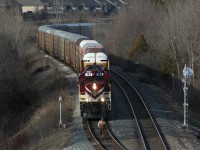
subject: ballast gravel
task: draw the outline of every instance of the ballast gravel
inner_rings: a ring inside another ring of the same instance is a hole
[[[72,134],[70,136],[70,140],[65,142],[67,143],[64,149],[62,150],[94,150],[94,148],[92,144],[88,140],[86,136],[83,128],[82,119],[80,115],[78,95],[78,88],[76,84],[76,83],[78,76],[68,67],[60,62],[49,56],[49,60],[50,59],[55,63],[58,68],[60,73],[64,73],[66,78],[68,78],[70,84],[70,88],[71,98],[74,104],[75,108],[74,112],[73,113],[73,120],[70,126],[68,127]]]

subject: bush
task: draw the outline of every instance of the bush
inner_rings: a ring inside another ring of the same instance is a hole
[[[176,66],[175,61],[170,57],[173,55],[171,55],[169,50],[165,50],[167,51],[163,51],[165,52],[163,53],[160,65],[161,74],[162,72],[163,74],[171,76],[172,74],[176,73]]]
[[[35,88],[32,83],[33,79],[30,71],[25,68],[26,65],[24,61],[27,56],[28,56],[29,52],[25,51],[27,47],[30,43],[28,42],[30,35],[27,31],[28,28],[24,22],[20,19],[20,15],[16,14],[12,12],[2,12],[0,15],[1,18],[0,23],[0,84],[1,82],[0,91],[0,119],[1,125],[0,123],[1,134],[0,141],[4,140],[18,130],[23,122],[27,120],[32,110],[35,106],[36,99],[38,98],[38,92]]]
[[[140,35],[135,41],[133,47],[129,53],[129,59],[133,57],[138,53],[143,52],[147,52],[149,50],[148,45],[143,35]]]

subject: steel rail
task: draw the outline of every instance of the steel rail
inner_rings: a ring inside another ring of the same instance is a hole
[[[146,142],[145,142],[143,133],[142,133],[141,129],[142,127],[140,125],[138,120],[139,120],[136,115],[132,105],[128,96],[123,88],[118,81],[113,78],[113,79],[121,89],[126,97],[129,103],[131,109],[134,117],[135,119],[135,120],[139,133],[140,136],[145,150],[147,150]]]
[[[135,89],[134,90],[138,95],[146,110],[150,118],[157,133],[157,135],[158,135],[164,149],[167,150],[167,146],[162,137],[160,131],[159,131],[157,126],[152,116],[145,103],[138,91],[133,86],[129,81],[120,74],[112,69],[111,72],[115,73],[117,75],[122,79],[125,81],[126,81],[127,84],[133,88],[131,89]],[[143,141],[144,142],[145,142],[144,138]],[[124,89],[123,91],[125,92]],[[126,96],[127,98],[127,93]]]
[[[107,125],[110,123],[106,122],[106,128],[109,135],[112,139],[118,146],[121,150],[126,150],[126,148],[119,142],[118,141],[113,135],[110,131],[110,127]]]
[[[105,149],[102,144],[98,141],[91,128],[91,126],[87,118],[87,122],[86,120],[87,124],[87,126],[89,130],[90,134],[97,145],[97,148],[98,146],[101,150],[105,150]]]
[[[99,131],[100,130],[96,131],[94,125],[93,127],[94,122],[95,122],[96,125],[98,121],[91,121],[87,120],[87,126],[90,133],[90,134],[97,145],[96,145],[99,149],[104,150],[109,150],[113,149],[122,150],[126,150],[121,143],[118,142],[114,137],[109,130],[108,125],[105,126],[107,127],[106,130],[104,132],[104,140],[99,140],[101,139],[98,135]]]

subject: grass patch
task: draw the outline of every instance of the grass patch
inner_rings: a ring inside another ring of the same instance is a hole
[[[69,85],[68,81],[61,72],[59,72],[51,61],[46,60],[46,65],[50,65],[50,69],[47,70],[37,75],[34,75],[33,79],[32,84],[39,92],[38,97],[30,103],[34,103],[30,109],[28,116],[29,119],[23,120],[16,127],[20,129],[14,135],[13,133],[9,136],[5,140],[0,142],[0,149],[9,149],[13,150],[22,149],[61,149],[67,142],[70,134],[68,130],[69,124],[72,119],[73,108],[73,104],[70,98]],[[38,49],[35,55],[27,66],[30,68],[30,71],[42,66],[43,66],[43,56]],[[62,129],[58,128],[59,120],[59,104],[58,99],[59,95],[63,97],[62,108],[62,123],[66,124],[66,128]]]

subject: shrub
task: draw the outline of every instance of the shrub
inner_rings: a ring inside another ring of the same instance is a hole
[[[129,51],[129,59],[133,57],[138,53],[143,52],[147,52],[149,50],[148,45],[143,35],[142,35],[138,36],[138,37],[135,42],[134,41],[133,48],[132,47],[131,51]]]
[[[167,51],[163,51],[165,52],[163,53],[161,59],[162,57],[160,65],[160,69],[163,74],[171,76],[173,72],[174,73],[176,72],[176,68],[175,70],[176,66],[175,61],[170,57],[173,55],[171,55],[169,50],[165,50]]]

